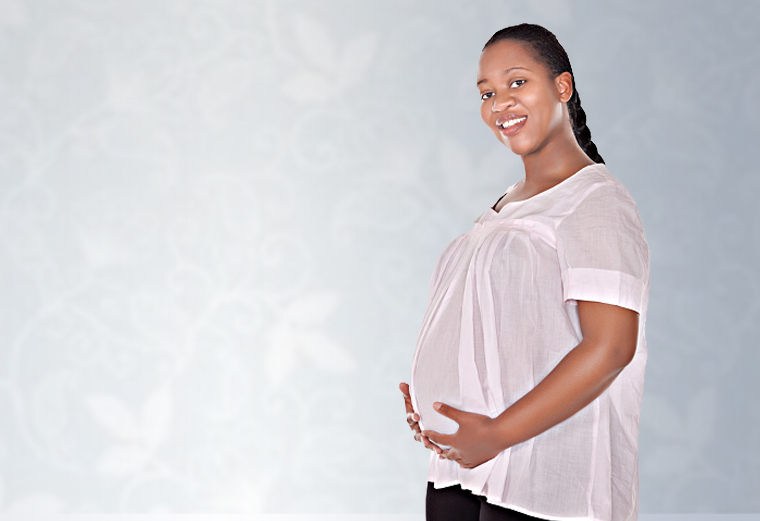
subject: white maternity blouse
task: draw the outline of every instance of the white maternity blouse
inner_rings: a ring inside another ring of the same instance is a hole
[[[428,306],[419,335],[412,368],[411,395],[422,428],[452,434],[457,425],[431,408],[436,400],[458,408],[495,417],[532,389],[582,340],[576,300],[596,301],[629,308],[640,313],[637,349],[633,360],[601,395],[573,416],[533,438],[508,449],[474,469],[462,469],[456,462],[431,456],[428,478],[438,488],[459,484],[493,503],[544,519],[563,520],[629,521],[638,519],[638,432],[646,360],[645,323],[649,285],[649,250],[636,204],[624,186],[601,163],[588,166],[551,188],[528,199],[506,203],[498,213],[490,209],[480,216],[472,230],[455,239],[442,253],[432,276]]]

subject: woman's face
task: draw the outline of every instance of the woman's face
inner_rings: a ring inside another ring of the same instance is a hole
[[[566,104],[572,93],[572,76],[567,71],[552,79],[546,68],[534,59],[523,43],[510,40],[502,40],[487,47],[483,52],[480,59],[477,85],[482,99],[481,114],[483,120],[500,140],[515,153],[522,156],[540,151],[563,131],[563,126],[570,124]]]

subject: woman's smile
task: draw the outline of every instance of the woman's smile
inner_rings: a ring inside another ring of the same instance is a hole
[[[561,94],[563,85],[552,78],[545,66],[536,60],[529,50],[521,42],[503,41],[487,47],[481,55],[477,85],[481,94],[481,117],[503,144],[520,156],[526,156],[541,150],[559,134],[563,125],[568,126],[568,115],[563,113]],[[569,139],[574,141],[574,136],[570,135]]]
[[[523,128],[527,119],[527,116],[503,116],[496,120],[496,126],[500,128],[500,131],[503,136],[513,136]]]

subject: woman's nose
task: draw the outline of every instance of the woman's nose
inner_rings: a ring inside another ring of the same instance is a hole
[[[491,109],[495,113],[503,111],[507,108],[514,105],[514,100],[512,96],[508,94],[502,94],[500,95],[494,95],[492,99],[493,99],[493,103]]]

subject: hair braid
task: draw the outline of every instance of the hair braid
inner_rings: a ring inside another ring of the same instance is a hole
[[[598,163],[605,163],[591,139],[591,134],[586,122],[586,114],[581,106],[581,102],[575,84],[575,79],[566,50],[559,43],[555,35],[550,31],[539,25],[523,23],[518,25],[511,26],[496,32],[485,45],[484,49],[494,43],[504,40],[513,40],[526,43],[536,56],[537,60],[544,64],[554,77],[564,72],[569,72],[572,77],[572,85],[573,93],[567,103],[571,124],[577,141],[584,152],[594,161]]]
[[[581,105],[581,101],[573,79],[573,93],[568,101],[568,109],[574,133],[577,141],[585,153],[593,160],[597,163],[604,163],[603,159],[599,153],[596,146],[591,139],[591,134],[590,130],[586,124],[586,114]]]

